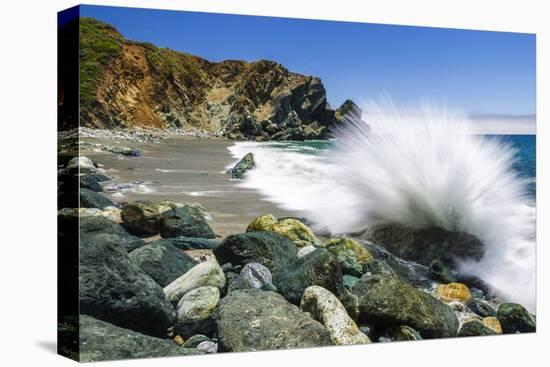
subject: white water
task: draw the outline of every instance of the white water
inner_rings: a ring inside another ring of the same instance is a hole
[[[464,231],[475,235],[486,244],[486,254],[480,263],[463,263],[463,270],[479,276],[494,286],[504,299],[518,302],[535,311],[535,272],[534,207],[527,206],[526,183],[512,170],[516,151],[496,139],[474,134],[476,129],[464,115],[425,105],[414,108],[398,108],[389,103],[379,104],[371,103],[364,106],[364,117],[371,129],[362,121],[350,121],[338,132],[332,148],[320,155],[307,154],[291,147],[283,148],[276,146],[284,143],[238,143],[229,149],[236,159],[249,152],[254,152],[257,167],[249,172],[241,185],[259,190],[266,199],[286,209],[296,211],[315,222],[317,227],[335,233],[354,232],[372,226],[388,223],[399,223],[416,228],[439,226],[454,231]]]

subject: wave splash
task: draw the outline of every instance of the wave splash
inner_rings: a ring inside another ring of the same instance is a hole
[[[295,211],[312,220],[318,227],[336,234],[355,232],[374,226],[395,223],[416,228],[438,226],[451,231],[464,231],[477,236],[486,246],[486,253],[481,262],[462,264],[462,270],[480,277],[493,285],[503,298],[519,302],[532,311],[535,307],[535,277],[534,206],[528,206],[526,183],[513,169],[516,153],[512,146],[495,137],[476,135],[475,126],[463,115],[425,104],[411,108],[399,108],[388,102],[380,104],[370,102],[364,107],[367,124],[360,120],[349,120],[338,130],[330,148],[318,155],[306,154],[295,149],[282,149],[276,144],[238,143],[230,151],[237,157],[251,151],[256,155],[257,168],[249,172],[242,186],[257,189],[269,200],[286,209]]]

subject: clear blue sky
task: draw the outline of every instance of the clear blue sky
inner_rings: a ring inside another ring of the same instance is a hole
[[[112,24],[127,38],[194,54],[213,61],[228,59],[241,59],[249,61],[267,59],[279,62],[292,71],[320,77],[325,85],[329,101],[335,108],[348,97],[357,101],[389,96],[397,103],[409,104],[428,99],[475,114],[535,114],[535,35],[525,34],[355,23],[247,16],[111,7],[81,6],[81,15],[95,18]]]

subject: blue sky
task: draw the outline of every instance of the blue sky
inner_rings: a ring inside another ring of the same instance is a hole
[[[89,16],[112,24],[127,38],[194,54],[213,61],[228,59],[241,59],[249,61],[267,59],[279,62],[292,71],[320,77],[325,85],[329,102],[336,107],[348,98],[358,101],[389,97],[399,104],[413,104],[423,100],[435,101],[474,114],[530,115],[535,113],[535,35],[525,34],[372,24],[262,17],[126,8],[82,6],[80,16]]]

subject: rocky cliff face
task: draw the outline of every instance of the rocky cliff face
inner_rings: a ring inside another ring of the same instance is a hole
[[[360,111],[353,102],[347,100],[337,112],[328,105],[324,86],[319,78],[293,73],[278,63],[264,60],[248,63],[244,61],[231,60],[214,63],[195,56],[124,39],[113,26],[88,18],[81,18],[80,23],[80,77],[81,125],[86,127],[111,128],[141,126],[145,127],[194,129],[219,134],[233,139],[278,140],[292,140],[323,139],[329,137],[332,128],[345,120],[344,115],[350,111]]]

